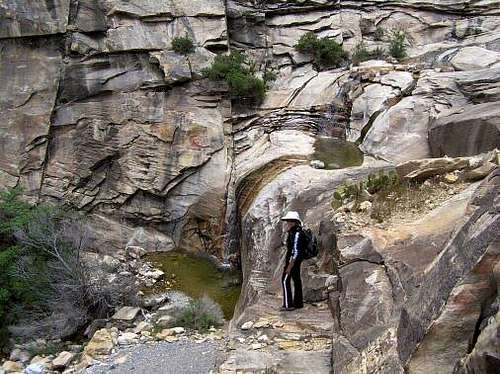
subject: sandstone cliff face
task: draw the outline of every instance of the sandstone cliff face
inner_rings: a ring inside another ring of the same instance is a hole
[[[102,250],[123,250],[126,245],[139,245],[149,250],[186,246],[222,255],[219,238],[225,233],[226,254],[242,252],[244,288],[233,325],[260,313],[269,313],[278,293],[280,232],[281,210],[299,209],[310,225],[318,226],[328,249],[330,227],[326,216],[335,186],[347,178],[356,179],[406,160],[428,157],[471,155],[500,146],[500,6],[496,0],[469,1],[383,0],[351,1],[253,1],[56,0],[50,1],[6,0],[0,6],[0,114],[0,186],[23,186],[30,201],[66,202],[89,212]],[[498,198],[492,196],[498,189],[482,186],[448,203],[449,214],[438,212],[409,227],[401,227],[398,234],[373,231],[357,244],[352,240],[341,248],[349,259],[333,280],[331,253],[308,266],[306,281],[311,287],[310,300],[329,300],[331,310],[316,310],[304,323],[318,340],[328,336],[316,372],[370,372],[476,371],[486,367],[498,325],[484,315],[497,288],[484,285],[499,259],[493,233],[498,232]],[[361,40],[370,49],[388,47],[388,36],[380,33],[397,27],[406,30],[410,40],[409,57],[405,62],[375,61],[318,72],[310,58],[293,50],[301,35],[313,30],[318,36],[336,38],[350,53]],[[262,68],[272,69],[278,75],[263,103],[254,108],[228,101],[225,87],[203,79],[200,71],[227,48],[244,50]],[[321,171],[300,164],[313,153],[316,136],[332,134],[332,124],[348,127],[347,139],[360,142],[364,154],[378,158],[354,169]],[[197,51],[187,59],[171,51],[172,38],[186,35],[195,41]],[[278,368],[296,372],[309,353],[298,350],[298,354],[279,353]],[[455,349],[439,352],[459,330]],[[429,367],[425,357],[440,355],[438,369]],[[235,367],[245,367],[244,359],[235,359]],[[426,227],[438,217],[441,225]],[[410,236],[411,229],[420,230],[421,235]],[[257,361],[275,364],[262,356]]]
[[[3,186],[22,185],[31,200],[66,202],[91,212],[98,237],[105,233],[106,244],[122,250],[126,244],[140,244],[151,249],[169,249],[181,236],[189,237],[199,222],[216,227],[222,214],[228,154],[223,122],[229,115],[229,103],[222,98],[220,88],[199,79],[201,70],[216,56],[209,49],[227,48],[225,9],[222,1],[134,1],[64,1],[10,1],[2,5],[1,29],[2,69],[0,73],[2,84],[2,149],[0,179]],[[185,58],[169,51],[172,37],[189,35],[198,46],[189,66]]]

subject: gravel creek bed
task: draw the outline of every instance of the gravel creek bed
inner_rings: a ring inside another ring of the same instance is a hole
[[[198,374],[216,372],[216,363],[219,350],[223,349],[222,342],[218,342],[208,341],[200,343],[189,341],[180,341],[172,343],[162,342],[151,344],[142,344],[121,348],[102,363],[94,365],[84,370],[83,373],[88,374],[120,373],[153,374]]]

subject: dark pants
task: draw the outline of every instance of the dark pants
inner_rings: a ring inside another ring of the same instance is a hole
[[[303,306],[302,285],[300,272],[301,262],[303,261],[296,261],[293,266],[289,275],[284,271],[282,277],[283,299],[283,306],[286,308],[293,307],[298,308],[302,308]],[[294,293],[292,297],[291,284],[291,280],[293,280],[294,286]],[[285,271],[288,266],[288,262],[285,266]]]

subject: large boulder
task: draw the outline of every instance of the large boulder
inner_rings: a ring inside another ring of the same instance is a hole
[[[109,355],[115,344],[114,343],[112,335],[110,331],[106,329],[101,329],[95,332],[95,333],[85,348],[84,351],[85,354],[93,358],[97,358]]]
[[[496,101],[474,105],[470,105],[441,114],[437,120],[431,126],[429,132],[429,141],[432,154],[435,157],[440,157],[446,155],[451,157],[462,156],[468,156],[492,150],[496,148],[500,148],[500,102]]]
[[[500,53],[479,47],[467,47],[462,49],[452,58],[451,63],[457,70],[474,70],[487,68],[500,62]]]
[[[399,103],[393,106],[376,118],[372,126],[368,132],[360,148],[365,152],[390,161],[397,162],[401,162],[413,159],[425,158],[430,156],[430,151],[427,139],[428,128],[430,120],[430,116],[429,111],[432,105],[432,100],[411,96],[402,99]]]

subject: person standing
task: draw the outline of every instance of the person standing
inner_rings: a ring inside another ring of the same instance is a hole
[[[281,310],[285,311],[289,311],[303,307],[302,285],[300,269],[307,240],[302,229],[302,222],[297,211],[289,211],[282,219],[285,223],[287,232],[286,249],[286,258],[285,265],[282,276],[283,300],[283,305]],[[291,283],[292,279],[294,284],[294,291],[292,296]]]

